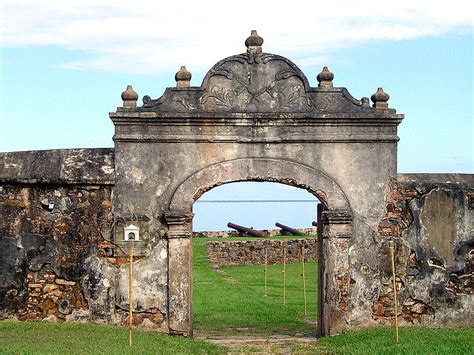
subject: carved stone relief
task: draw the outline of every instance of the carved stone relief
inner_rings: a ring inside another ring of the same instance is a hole
[[[302,112],[311,111],[311,101],[305,89],[305,80],[297,68],[292,65],[285,59],[275,55],[264,53],[255,54],[251,53],[247,53],[232,57],[217,64],[211,69],[204,81],[203,93],[200,99],[200,103],[204,111],[229,110],[236,112],[265,112],[277,110],[282,111]]]
[[[144,105],[138,109],[142,111],[175,112],[186,112],[261,113],[265,112],[304,113],[333,111],[358,111],[371,108],[362,105],[360,101],[355,99],[343,88],[311,88],[306,78],[297,66],[287,59],[277,55],[266,53],[251,53],[247,52],[227,58],[217,63],[206,75],[201,87],[191,87],[183,89],[168,88],[160,99],[153,100],[148,95],[143,98]]]

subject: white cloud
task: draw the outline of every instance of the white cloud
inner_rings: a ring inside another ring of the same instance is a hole
[[[440,35],[445,33],[472,31],[472,14],[468,1],[451,1],[448,6],[445,2],[402,0],[391,3],[389,8],[386,2],[361,0],[324,2],[312,1],[274,1],[270,2],[249,0],[229,1],[160,1],[126,0],[101,1],[96,0],[66,1],[62,0],[2,0],[2,47],[57,45],[70,50],[80,50],[91,54],[92,59],[79,59],[64,63],[62,67],[75,68],[90,68],[133,73],[173,71],[183,64],[195,71],[207,69],[213,63],[227,55],[244,51],[243,42],[251,29],[257,29],[265,41],[263,50],[291,56],[296,54],[302,63],[320,63],[331,51],[376,40],[398,40]]]

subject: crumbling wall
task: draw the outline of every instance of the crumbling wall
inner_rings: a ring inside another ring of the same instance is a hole
[[[117,253],[117,248],[113,241],[112,190],[114,180],[113,149],[73,149],[63,150],[0,153],[0,318],[13,318],[35,320],[42,319],[65,321],[93,321],[126,324],[128,311],[128,293],[123,275],[127,275],[127,257]],[[166,298],[161,294],[162,301],[145,306],[138,305],[138,300],[134,301],[137,313],[134,317],[134,324],[157,328],[163,325],[165,316],[161,309],[166,309]],[[166,290],[166,255],[148,260],[136,260],[136,264],[154,263],[147,268],[160,267],[161,280],[151,284]]]
[[[63,319],[75,309],[85,309],[87,305],[80,287],[80,282],[85,273],[84,260],[95,251],[105,255],[109,250],[101,248],[110,232],[112,219],[111,215],[110,186],[83,186],[3,185],[0,189],[0,228],[1,232],[0,247],[1,262],[0,309],[4,316],[16,314],[20,318],[37,319],[52,315]]]
[[[473,208],[474,184],[474,176],[465,174],[399,174],[397,179],[390,182],[386,202],[387,212],[379,226],[379,233],[382,237],[380,247],[383,254],[388,255],[387,241],[392,238],[395,242],[397,275],[396,281],[399,305],[399,316],[406,324],[420,324],[438,326],[472,326],[474,322],[474,299],[473,295],[474,275],[474,212]],[[373,320],[386,325],[393,322],[394,311],[393,302],[393,289],[391,281],[390,266],[388,258],[385,267],[374,277],[380,284],[377,300],[373,307]]]
[[[108,322],[114,324],[126,324],[128,313],[128,281],[127,258],[114,241],[112,203],[115,178],[112,149],[76,149],[70,150],[6,153],[0,155],[0,318],[43,319],[66,321]],[[473,326],[474,313],[474,176],[465,174],[401,174],[389,181],[385,201],[387,210],[371,234],[358,233],[350,247],[351,294],[347,294],[347,308],[350,313],[349,328],[392,324],[394,314],[390,264],[388,256],[388,240],[394,240],[396,248],[397,285],[401,323],[437,326]],[[169,331],[168,268],[168,240],[160,238],[150,249],[146,256],[135,257],[134,267],[138,270],[133,279],[135,290],[133,323],[137,326],[164,331]],[[248,242],[251,262],[260,262],[255,253],[272,241],[259,240]],[[219,263],[239,257],[243,248],[219,256]],[[312,259],[311,251],[318,250],[309,245],[305,250],[307,260]],[[299,247],[295,246],[295,253],[287,254],[298,256]]]
[[[223,231],[193,231],[192,236],[194,238],[220,238],[235,237],[239,237],[243,235],[235,230],[225,230]],[[309,236],[313,236],[317,235],[317,228],[298,228],[296,229],[305,235]],[[272,229],[268,230],[263,230],[265,234],[269,236],[286,235],[282,229]]]
[[[234,265],[257,265],[265,263],[265,254],[269,264],[283,263],[283,249],[286,249],[286,263],[296,263],[301,262],[302,248],[304,248],[305,258],[306,261],[313,261],[317,260],[318,251],[316,238],[294,238],[296,239],[272,240],[231,241],[210,241],[206,243],[209,261],[215,267]]]

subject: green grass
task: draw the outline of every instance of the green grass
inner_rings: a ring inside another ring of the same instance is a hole
[[[0,353],[5,354],[20,353],[25,354],[29,353],[42,354],[218,354],[225,353],[225,349],[202,341],[181,337],[168,336],[163,334],[140,331],[133,331],[133,348],[128,347],[128,335],[126,328],[105,325],[83,324],[54,324],[42,322],[18,322],[2,321],[0,325]]]
[[[264,298],[264,265],[246,266],[229,266],[221,268],[226,274],[237,282],[239,287],[246,289],[247,292],[257,296],[257,301],[267,301],[280,308],[285,311],[291,311],[299,317],[304,317],[304,303],[303,284],[301,264],[286,264],[286,303],[283,307],[283,267],[280,263],[275,265],[268,265],[267,274],[267,298]],[[307,315],[306,319],[316,322],[317,318],[317,271],[315,262],[306,262],[305,264],[307,307]]]
[[[400,328],[400,343],[396,345],[394,330],[393,328],[378,328],[355,332],[347,333],[332,337],[325,337],[314,343],[308,345],[292,343],[286,345],[293,353],[320,354],[378,354],[382,355],[399,354],[444,354],[448,355],[455,354],[459,355],[464,354],[474,354],[474,328],[460,329],[451,329],[415,328]],[[268,353],[281,352],[281,346],[278,347],[267,344],[257,347],[248,347],[239,349],[239,351],[246,353],[258,351]]]
[[[326,337],[316,346],[321,350],[326,349],[334,353],[341,354],[452,354],[474,354],[474,329],[444,329],[422,328],[400,328],[400,344],[395,344],[394,328],[377,328],[368,330],[343,334],[335,337]]]
[[[194,331],[198,334],[293,334],[300,333],[315,334],[316,306],[316,266],[315,262],[306,264],[307,296],[308,303],[307,310],[308,317],[304,317],[303,293],[302,288],[301,264],[287,264],[286,274],[287,278],[286,305],[283,305],[282,280],[282,265],[270,265],[268,271],[268,297],[264,297],[264,269],[263,265],[255,266],[234,266],[224,267],[219,270],[211,269],[207,257],[206,243],[210,239],[196,238],[193,242],[193,319]],[[251,238],[226,238],[226,240],[247,240]]]
[[[133,348],[128,347],[127,329],[105,325],[81,324],[54,324],[42,322],[22,322],[0,321],[0,354],[191,354],[225,354],[228,350],[199,340],[142,331],[134,331]],[[268,342],[254,346],[247,346],[232,350],[236,353],[280,353],[284,350],[299,354],[473,354],[474,346],[474,329],[400,328],[400,344],[395,344],[393,328],[378,328],[368,330],[342,334],[337,336],[324,338],[314,343],[306,344],[292,342],[276,345]]]

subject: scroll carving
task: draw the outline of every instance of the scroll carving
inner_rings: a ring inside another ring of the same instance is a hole
[[[265,53],[256,54],[250,53],[245,53],[220,62],[209,72],[204,92],[200,99],[200,104],[203,110],[230,110],[238,112],[261,112],[277,110],[301,112],[311,110],[310,98],[305,89],[305,79],[301,75],[288,61],[281,57]]]
[[[157,99],[152,99],[148,96],[143,97],[143,106],[138,109],[142,111],[173,112],[191,112],[196,113],[205,112],[220,113],[294,113],[333,112],[338,111],[345,112],[358,111],[364,108],[359,101],[354,99],[344,88],[310,88],[305,76],[291,61],[281,56],[265,53],[254,53],[248,52],[224,59],[215,65],[207,74],[201,87],[189,87],[177,89],[167,88],[163,96]]]

